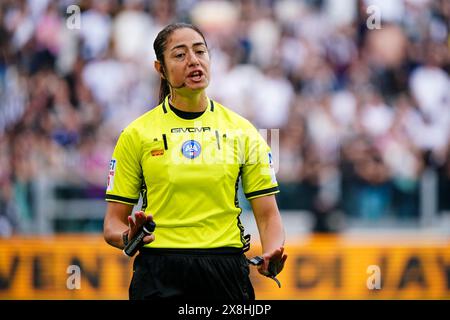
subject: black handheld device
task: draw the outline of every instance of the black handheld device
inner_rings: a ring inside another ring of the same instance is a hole
[[[267,276],[272,279],[276,282],[279,288],[281,288],[281,284],[277,278],[276,279],[277,274],[277,270],[276,266],[274,262],[270,261],[269,264],[268,268],[268,272],[269,272]],[[264,261],[263,257],[261,256],[256,256],[250,259],[247,259],[249,263],[255,266],[257,266],[261,265]]]
[[[133,237],[125,247],[123,250],[124,254],[130,257],[133,257],[139,248],[142,247],[143,243],[143,238],[148,235],[151,235],[155,229],[156,225],[153,221],[147,221],[143,226],[139,232]]]

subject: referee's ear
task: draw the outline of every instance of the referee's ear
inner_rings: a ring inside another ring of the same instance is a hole
[[[154,67],[156,71],[160,74],[161,78],[166,79],[164,72],[164,69],[160,61],[159,60],[155,60],[154,63]]]

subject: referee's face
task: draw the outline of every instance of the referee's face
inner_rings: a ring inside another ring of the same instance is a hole
[[[173,89],[182,90],[203,90],[208,86],[210,78],[210,62],[208,50],[202,36],[194,30],[189,28],[182,28],[174,31],[170,36],[167,42],[164,55],[166,71],[165,75]]]

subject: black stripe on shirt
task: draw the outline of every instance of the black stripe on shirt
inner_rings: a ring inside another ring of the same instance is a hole
[[[263,195],[271,193],[278,191],[279,191],[279,188],[277,187],[272,187],[272,188],[261,190],[256,191],[249,193],[247,193],[245,194],[246,198],[251,198],[251,197]]]
[[[215,134],[216,138],[217,146],[219,150],[221,149],[220,144],[220,138],[218,130],[215,130]]]
[[[162,106],[164,113],[167,113],[166,102],[166,100],[164,100],[162,104]]]
[[[139,199],[132,199],[115,195],[106,194],[105,197],[106,200],[115,200],[129,203],[134,205],[138,203]]]
[[[144,212],[148,205],[147,198],[147,187],[145,181],[145,179],[142,179],[141,194],[143,201],[141,210]]]
[[[213,112],[214,110],[214,104],[212,100],[210,100],[210,104],[211,106],[210,111]]]
[[[166,134],[162,134],[163,141],[164,145],[164,149],[167,150],[168,150],[168,146],[167,141]]]

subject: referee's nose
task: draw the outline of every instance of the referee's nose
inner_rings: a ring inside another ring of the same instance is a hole
[[[195,53],[196,52],[190,52],[188,55],[188,65],[191,66],[196,66],[200,65],[199,59]]]

